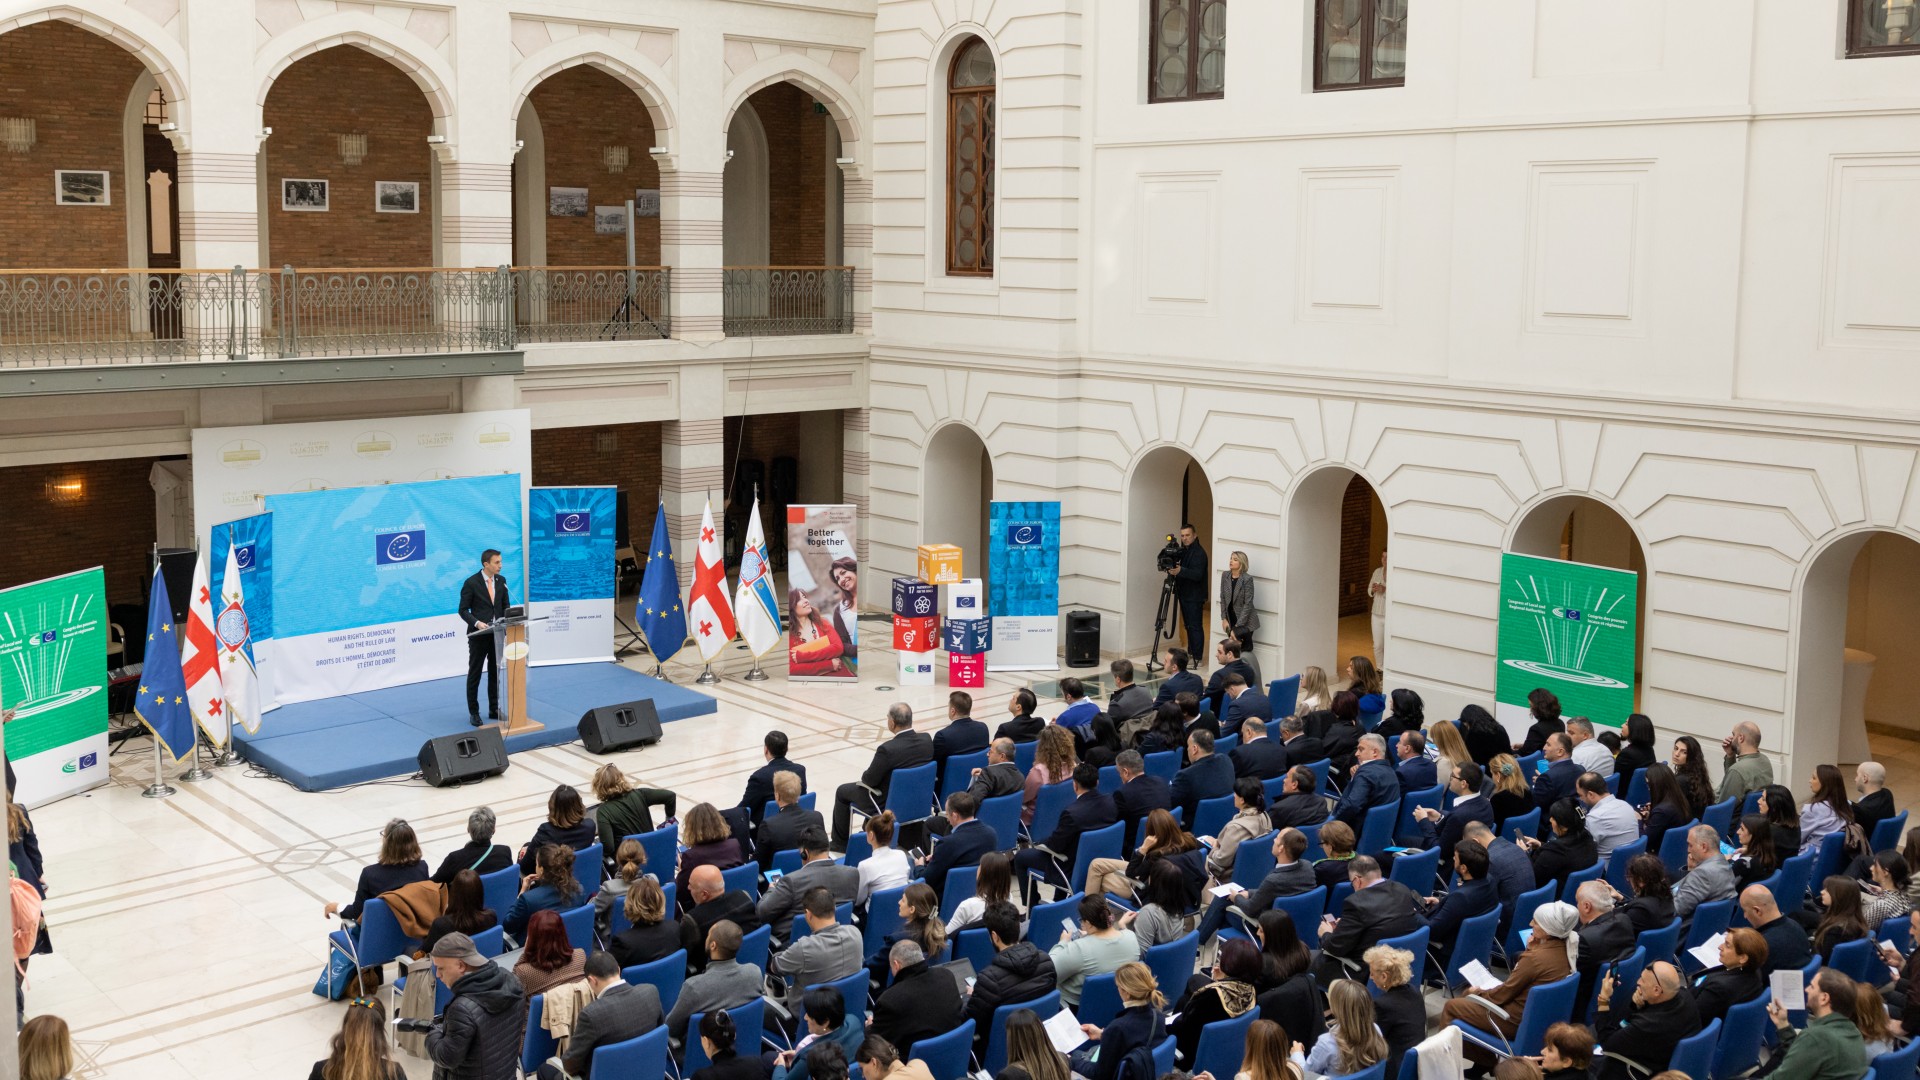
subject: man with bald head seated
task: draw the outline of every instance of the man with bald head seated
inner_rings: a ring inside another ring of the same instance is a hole
[[[744,932],[751,932],[761,925],[754,899],[743,890],[726,891],[720,868],[709,864],[696,867],[690,875],[688,897],[679,899],[680,906],[694,920],[699,940],[705,941],[713,926],[722,921],[731,921]],[[703,950],[697,955],[689,954],[689,966],[694,971],[704,970],[708,958]]]
[[[1724,802],[1730,799],[1744,799],[1749,792],[1759,791],[1774,783],[1771,761],[1760,753],[1761,731],[1757,724],[1750,721],[1741,721],[1733,726],[1732,731],[1722,744],[1724,755],[1725,773],[1717,795],[1718,801]]]
[[[1853,803],[1854,816],[1864,835],[1870,839],[1875,829],[1881,821],[1894,816],[1895,805],[1892,793],[1886,789],[1886,768],[1879,763],[1869,761],[1857,765],[1854,777],[1854,787],[1860,798]]]
[[[1632,1080],[1627,1060],[1644,1067],[1643,1076],[1658,1070],[1668,1063],[1678,1042],[1701,1031],[1702,1026],[1695,1003],[1686,990],[1679,970],[1669,961],[1657,961],[1644,967],[1632,998],[1632,1008],[1623,1010],[1612,1008],[1614,981],[1611,974],[1602,983],[1597,1004],[1599,1049],[1607,1055],[1595,1074],[1598,1080]]]

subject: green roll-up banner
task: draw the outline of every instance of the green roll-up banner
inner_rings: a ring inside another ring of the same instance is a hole
[[[105,782],[109,771],[106,764],[108,713],[106,650],[109,636],[103,570],[99,567],[0,590],[0,703],[16,712],[5,731],[5,751],[17,771],[19,801],[32,807]]]
[[[1546,688],[1559,698],[1564,716],[1586,716],[1596,724],[1619,727],[1633,710],[1636,658],[1638,577],[1634,572],[1534,556],[1503,553],[1497,645],[1496,716],[1517,739],[1532,725],[1527,695],[1536,688]]]

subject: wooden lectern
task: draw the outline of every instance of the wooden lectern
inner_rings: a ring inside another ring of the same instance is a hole
[[[527,619],[524,613],[501,618],[488,631],[496,636],[496,662],[500,665],[505,701],[505,721],[502,731],[504,737],[543,730],[545,725],[527,716],[525,691],[527,660],[529,653]]]

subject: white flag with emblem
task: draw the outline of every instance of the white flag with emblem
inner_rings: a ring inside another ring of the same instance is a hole
[[[222,608],[214,624],[220,647],[222,673],[226,702],[225,710],[230,722],[237,722],[250,734],[256,734],[260,726],[260,695],[256,668],[251,649],[250,624],[244,609],[244,592],[236,547],[230,547],[221,592]]]
[[[198,725],[215,746],[226,746],[230,725],[225,710],[220,651],[214,632],[214,618],[205,553],[201,552],[196,558],[185,632],[181,637],[181,667],[190,711]]]
[[[779,644],[782,636],[778,601],[774,590],[759,508],[756,497],[744,543],[734,606],[739,631],[756,660]]]

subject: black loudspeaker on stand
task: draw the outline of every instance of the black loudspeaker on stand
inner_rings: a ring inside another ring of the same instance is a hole
[[[422,774],[430,786],[438,787],[501,774],[508,768],[508,759],[500,729],[496,726],[488,726],[465,733],[436,737],[423,744],[418,759]]]
[[[1098,612],[1082,610],[1068,612],[1065,639],[1066,666],[1072,668],[1083,668],[1096,667],[1099,662],[1101,625],[1101,618]]]
[[[657,742],[662,738],[662,728],[654,703],[646,698],[620,704],[598,707],[584,714],[578,724],[578,737],[590,753],[603,754]]]

